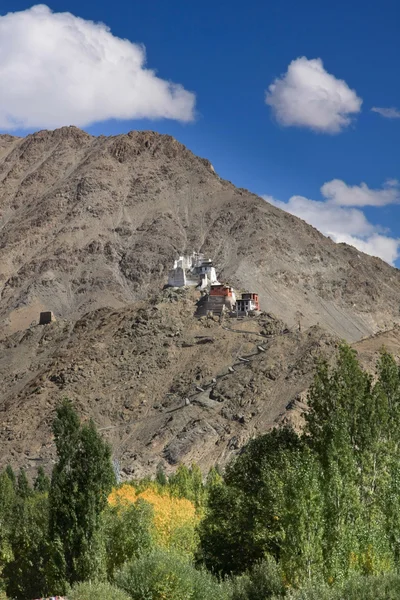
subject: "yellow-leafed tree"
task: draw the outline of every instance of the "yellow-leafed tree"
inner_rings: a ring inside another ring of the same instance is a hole
[[[195,551],[198,541],[196,529],[199,520],[194,503],[184,498],[177,498],[172,496],[165,490],[158,491],[155,486],[151,486],[143,491],[138,492],[132,485],[126,484],[113,490],[108,499],[111,506],[119,505],[122,509],[140,500],[146,501],[153,507],[154,517],[153,517],[156,541],[160,545],[167,548],[174,548],[191,554]]]

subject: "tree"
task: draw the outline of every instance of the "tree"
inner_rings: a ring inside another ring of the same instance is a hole
[[[43,468],[41,465],[38,470],[37,476],[34,482],[34,490],[40,492],[48,492],[50,488],[50,480],[45,473]]]
[[[9,478],[12,483],[13,483],[14,487],[16,487],[16,477],[13,469],[11,465],[9,463],[6,468],[5,472]]]
[[[201,471],[198,465],[194,464],[189,468],[185,465],[181,464],[173,475],[170,475],[169,482],[171,493],[179,497],[188,499],[195,503],[197,508],[201,507],[204,503],[206,495],[206,492]]]
[[[107,503],[107,497],[115,481],[109,446],[101,439],[92,421],[85,425],[81,425],[77,414],[68,400],[64,400],[57,410],[56,418],[53,425],[58,461],[53,470],[49,495],[50,509],[50,537],[55,540],[58,550],[52,560],[57,564],[59,570],[65,569],[65,579],[69,584],[104,575],[105,569],[104,547],[101,538],[101,513]]]
[[[207,475],[206,482],[206,486],[207,490],[208,490],[215,486],[219,485],[223,482],[223,478],[217,467],[212,467],[209,471]]]
[[[13,558],[11,543],[11,533],[13,522],[14,510],[16,499],[15,488],[14,483],[9,476],[7,469],[0,474],[0,592],[4,588],[2,575],[3,571],[6,566]]]
[[[346,578],[351,571],[371,573],[391,568],[393,561],[393,549],[385,532],[386,514],[396,515],[397,509],[388,510],[383,498],[399,498],[398,494],[387,494],[389,481],[393,484],[397,477],[389,477],[391,466],[397,464],[400,457],[398,450],[393,442],[398,437],[399,411],[399,372],[394,360],[385,353],[381,355],[378,365],[378,380],[373,384],[371,375],[363,370],[357,360],[355,351],[346,345],[341,345],[336,365],[331,369],[326,362],[320,364],[309,393],[306,436],[307,443],[316,453],[323,470],[324,519],[325,527],[324,557],[326,577],[334,580]]]
[[[116,577],[117,586],[127,592],[132,600],[150,599],[155,600],[204,600],[208,599],[219,600],[228,600],[230,596],[228,589],[224,584],[217,581],[211,574],[204,571],[197,570],[188,559],[175,551],[158,548],[148,555],[143,555],[133,562],[125,564]]]
[[[156,482],[161,486],[165,486],[168,484],[168,480],[163,466],[160,462],[157,467],[156,476]]]
[[[298,586],[305,579],[323,578],[330,582],[344,581],[353,573],[376,574],[398,570],[400,565],[400,370],[392,356],[383,351],[377,365],[376,380],[359,365],[355,351],[346,345],[341,345],[335,365],[320,361],[309,393],[305,432],[300,436],[289,430],[273,431],[249,443],[244,452],[227,468],[223,484],[210,488],[208,509],[200,530],[203,553],[206,565],[222,573],[240,573],[250,568],[266,554],[272,555],[282,570],[287,583]]]
[[[107,566],[107,575],[109,580],[112,581],[115,574],[125,563],[137,558],[151,549],[153,542],[153,510],[151,505],[147,502],[140,499],[134,504],[121,504],[109,505],[105,511],[103,527],[106,546]]]
[[[19,498],[15,507],[15,511],[10,538],[13,559],[9,561],[4,570],[4,576],[7,582],[7,593],[10,597],[23,600],[27,598],[36,598],[46,596],[49,591],[47,584],[47,565],[49,557],[48,528],[48,500],[44,494],[32,493],[25,498]]]
[[[32,491],[29,484],[26,473],[21,467],[18,474],[16,490],[18,496],[22,499],[26,499],[30,495]]]
[[[249,569],[267,554],[272,555],[278,561],[281,557],[285,536],[285,506],[289,483],[293,478],[292,472],[301,459],[304,446],[298,435],[291,430],[285,429],[275,430],[250,442],[243,453],[227,467],[223,484],[211,487],[205,519],[200,525],[200,533],[203,555],[207,566],[222,574],[241,573]]]

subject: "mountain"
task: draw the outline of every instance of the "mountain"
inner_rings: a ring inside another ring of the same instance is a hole
[[[92,417],[110,442],[124,477],[153,474],[160,461],[169,472],[180,462],[198,462],[205,472],[213,463],[225,464],[249,439],[287,421],[301,427],[305,396],[319,354],[332,358],[341,337],[352,343],[369,369],[380,346],[386,343],[398,354],[400,283],[398,270],[351,247],[333,242],[306,223],[272,206],[260,198],[221,179],[208,160],[197,157],[173,138],[152,132],[135,132],[113,137],[93,137],[73,126],[53,131],[41,131],[22,139],[0,135],[0,174],[2,185],[0,212],[0,467],[10,461],[32,473],[40,463],[49,469],[55,456],[50,427],[57,401],[66,396],[72,399],[83,419]],[[197,250],[212,258],[221,281],[259,293],[263,313],[257,318],[215,320],[194,318],[199,293],[194,290],[162,290],[175,257]],[[36,325],[41,310],[53,310],[58,320],[45,326]]]
[[[252,437],[289,420],[296,426],[300,424],[304,393],[311,381],[316,358],[321,354],[331,357],[338,342],[317,325],[305,331],[289,331],[282,322],[269,315],[239,320],[197,319],[193,317],[198,293],[190,290],[177,292],[166,290],[158,295],[116,310],[104,308],[88,313],[75,322],[59,321],[43,326],[38,325],[0,340],[0,467],[11,460],[13,464],[26,466],[32,473],[39,464],[49,466],[55,456],[50,430],[56,404],[63,397],[71,398],[83,419],[92,418],[112,445],[114,458],[118,460],[125,476],[141,476],[154,473],[160,461],[168,472],[182,462],[199,464],[204,471],[216,463],[223,465]]]
[[[399,322],[400,273],[379,259],[368,256],[349,246],[336,244],[303,221],[270,205],[260,198],[221,179],[208,161],[197,157],[172,137],[152,132],[133,131],[125,135],[93,137],[72,126],[53,131],[41,131],[21,139],[6,135],[0,136],[0,175],[2,190],[0,207],[0,336],[22,330],[36,320],[41,310],[52,310],[58,318],[77,319],[90,310],[106,306],[121,308],[134,301],[141,300],[163,287],[174,258],[181,253],[201,250],[213,259],[220,277],[236,287],[259,292],[263,309],[276,315],[291,326],[300,319],[304,327],[317,324],[333,334],[353,342]]]

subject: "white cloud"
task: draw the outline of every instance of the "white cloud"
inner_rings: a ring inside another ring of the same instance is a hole
[[[351,123],[351,114],[360,113],[362,101],[354,90],[350,89],[345,81],[337,79],[325,70],[321,58],[309,60],[304,56],[291,62],[286,73],[269,86],[266,96],[266,103],[271,106],[278,121],[285,126],[293,126],[308,127],[317,132],[338,133]]]
[[[349,244],[368,254],[379,257],[393,265],[400,254],[400,240],[387,235],[383,228],[368,221],[362,209],[353,207],[368,206],[380,206],[400,200],[398,184],[397,180],[390,180],[386,183],[387,187],[380,190],[371,190],[364,184],[352,187],[346,185],[343,181],[334,180],[323,185],[321,191],[326,200],[317,201],[300,196],[293,196],[286,202],[279,201],[269,196],[264,196],[265,200],[278,207],[304,220],[335,241]],[[389,198],[381,194],[390,190],[397,194],[395,198]]]
[[[384,188],[379,190],[369,188],[364,182],[357,186],[349,186],[341,180],[336,179],[324,184],[321,189],[322,195],[331,203],[340,206],[382,206],[400,201],[400,191],[397,180],[388,180],[385,184]]]
[[[397,109],[393,107],[389,108],[379,107],[374,107],[370,110],[377,113],[384,117],[389,119],[393,119],[400,118],[400,111]]]
[[[27,10],[8,14],[0,18],[0,128],[9,130],[17,128],[55,127],[71,124],[81,126],[108,119],[167,118],[187,122],[193,120],[194,114],[195,96],[180,85],[158,78],[154,71],[145,68],[146,57],[144,47],[113,36],[108,27],[103,24],[84,20],[69,13],[53,13],[46,5],[37,5]]]

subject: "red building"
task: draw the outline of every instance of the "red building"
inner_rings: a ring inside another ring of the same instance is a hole
[[[231,298],[235,301],[235,294],[233,288],[229,286],[222,284],[215,284],[211,286],[209,294],[211,296],[217,296]]]

